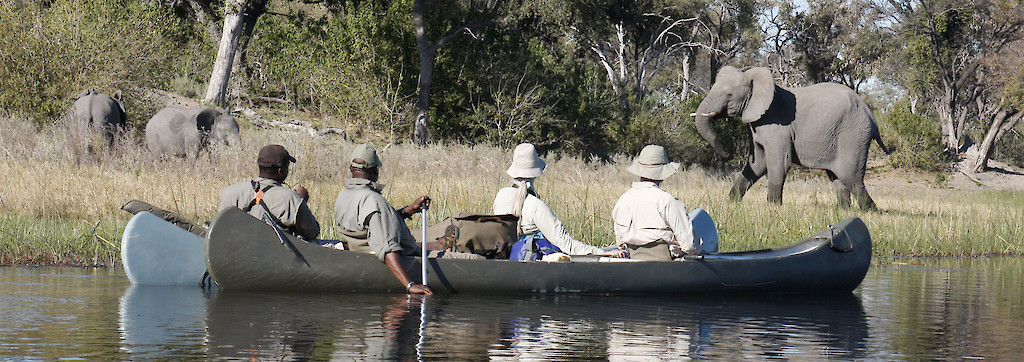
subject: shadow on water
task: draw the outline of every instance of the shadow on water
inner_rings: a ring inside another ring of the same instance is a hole
[[[384,359],[413,360],[425,358],[478,359],[512,357],[536,359],[644,357],[739,358],[754,356],[774,358],[865,358],[868,324],[860,298],[852,294],[721,297],[662,297],[558,295],[511,296],[445,296],[426,298],[402,295],[293,294],[206,290],[192,287],[131,286],[121,300],[122,350],[134,358],[195,357],[277,359]]]

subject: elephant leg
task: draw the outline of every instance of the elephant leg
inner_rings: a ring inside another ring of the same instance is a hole
[[[839,207],[845,209],[850,207],[850,200],[851,190],[849,186],[841,180],[839,178],[835,173],[830,170],[826,170],[827,175],[831,181],[837,200]]]
[[[788,143],[784,145],[776,145],[771,149],[766,151],[767,170],[768,184],[767,202],[781,204],[782,200],[783,189],[788,170],[792,162],[792,156],[791,147]]]
[[[862,180],[858,180],[852,185],[853,193],[857,200],[859,208],[862,210],[878,210],[873,200],[869,195]]]
[[[763,148],[758,145],[753,145],[753,153],[750,157],[747,164],[739,177],[737,177],[730,192],[731,199],[737,201],[741,200],[744,195],[755,182],[765,175],[767,171]]]

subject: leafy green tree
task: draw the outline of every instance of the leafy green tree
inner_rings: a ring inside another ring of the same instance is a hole
[[[406,137],[410,130],[411,98],[416,90],[415,65],[416,48],[411,30],[411,2],[365,1],[339,4],[325,8],[296,6],[289,9],[270,8],[273,15],[261,17],[254,31],[248,55],[250,62],[245,68],[247,90],[254,98],[274,99],[295,109],[304,110],[320,116],[328,126],[352,126],[353,136],[377,133],[391,143]]]
[[[434,71],[436,52],[459,35],[466,34],[475,37],[474,33],[489,25],[507,6],[516,6],[509,1],[495,0],[430,1],[424,0],[414,0],[412,12],[413,26],[419,57],[419,73],[415,121],[413,140],[420,145],[425,145],[428,139],[429,107],[431,87]],[[443,6],[444,16],[434,17],[435,21],[428,27],[428,12],[433,13]],[[442,34],[433,41],[430,32],[434,29],[441,29]],[[473,20],[463,20],[471,17]]]
[[[1024,118],[1024,39],[1010,44],[997,55],[988,59],[984,67],[989,70],[985,80],[986,86],[979,97],[978,108],[982,118],[990,122],[979,146],[979,151],[973,166],[973,172],[983,172],[988,166],[988,162],[993,156],[997,146],[1006,134],[1010,133]],[[1016,147],[1022,147],[1024,144],[1017,144]]]
[[[806,8],[797,9],[791,2],[781,2],[778,6],[781,27],[792,44],[796,55],[793,60],[803,69],[807,84],[826,82],[834,82],[846,85],[856,90],[874,75],[874,66],[888,50],[886,39],[890,39],[889,33],[880,27],[881,14],[863,0],[813,0],[806,3]]]
[[[176,77],[192,78],[208,70],[211,49],[199,42],[193,42],[200,30],[178,17],[172,9],[157,2],[120,0],[55,0],[51,1],[5,1],[0,4],[0,106],[8,112],[29,117],[41,126],[60,118],[71,104],[71,98],[85,88],[93,88],[112,95],[118,88],[126,91],[129,123],[138,125],[147,120],[149,115],[139,111],[135,87],[168,87]]]
[[[979,74],[985,71],[984,66],[986,59],[997,54],[1008,44],[1020,39],[1024,25],[1024,7],[1020,3],[995,0],[978,0],[967,3],[953,0],[891,0],[886,2],[878,2],[881,9],[890,15],[903,44],[903,62],[906,66],[905,81],[911,92],[929,100],[940,123],[943,143],[950,152],[958,153],[973,119],[977,118],[976,103],[982,94],[985,81]]]

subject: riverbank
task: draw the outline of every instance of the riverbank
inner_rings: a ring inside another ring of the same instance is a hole
[[[37,134],[27,126],[13,124],[14,132],[0,136],[0,173],[6,186],[0,193],[0,264],[111,266],[119,264],[120,234],[131,215],[118,208],[129,199],[140,199],[201,223],[215,217],[221,188],[255,176],[255,153],[265,144],[278,143],[286,146],[298,160],[287,182],[292,186],[304,186],[311,191],[310,208],[323,226],[322,238],[338,238],[331,225],[334,201],[348,173],[344,161],[355,144],[339,136],[312,136],[301,132],[244,128],[241,145],[217,147],[195,159],[154,159],[143,147],[130,143],[93,155],[73,155],[65,137],[51,129]],[[707,209],[719,226],[722,252],[784,246],[851,216],[861,217],[871,229],[876,255],[973,257],[997,254],[1024,255],[1024,193],[1011,187],[983,187],[959,181],[956,175],[922,174],[887,169],[883,160],[872,160],[866,182],[880,212],[835,209],[835,199],[827,178],[817,171],[791,171],[782,205],[767,204],[765,182],[759,182],[741,202],[732,202],[727,195],[733,176],[690,167],[667,179],[662,187],[691,207]],[[428,215],[429,224],[461,211],[488,213],[495,192],[510,183],[506,173],[511,151],[486,146],[434,145],[423,148],[406,145],[375,145],[382,151],[384,195],[399,207],[426,193],[436,200]],[[536,181],[537,190],[576,238],[601,246],[613,243],[610,214],[616,200],[636,178],[625,170],[632,159],[620,155],[608,163],[590,162],[579,158],[548,156],[548,170]],[[414,218],[409,227],[419,227],[419,218]]]

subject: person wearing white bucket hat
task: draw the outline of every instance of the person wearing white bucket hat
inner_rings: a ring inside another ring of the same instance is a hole
[[[513,178],[513,185],[499,190],[493,202],[492,210],[494,214],[511,214],[519,217],[517,231],[520,238],[533,234],[540,234],[563,253],[570,255],[595,255],[623,257],[625,253],[621,250],[606,251],[600,248],[579,241],[570,236],[563,224],[546,203],[540,199],[533,185],[533,180],[541,175],[546,167],[546,163],[539,157],[533,144],[524,143],[517,146],[514,151],[511,166],[507,169],[506,173]]]
[[[665,148],[657,145],[649,145],[644,147],[636,159],[627,169],[631,173],[640,177],[640,181],[633,184],[618,200],[612,211],[614,232],[619,246],[630,251],[630,258],[644,260],[669,260],[682,254],[701,254],[700,245],[694,242],[693,227],[682,202],[660,188],[661,182],[678,171],[679,163],[669,162]]]

